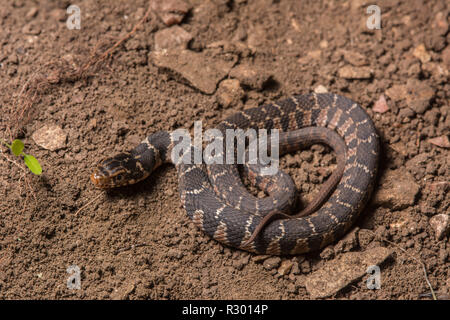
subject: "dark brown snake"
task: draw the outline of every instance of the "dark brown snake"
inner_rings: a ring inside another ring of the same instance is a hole
[[[261,254],[299,254],[322,248],[345,234],[363,209],[373,189],[377,170],[379,147],[378,138],[372,121],[359,104],[347,98],[334,94],[312,94],[294,96],[288,99],[238,112],[222,122],[217,128],[223,133],[228,129],[280,129],[280,153],[286,153],[314,143],[325,143],[333,148],[337,157],[337,169],[324,185],[319,196],[297,215],[292,212],[295,201],[295,187],[289,176],[281,171],[272,176],[263,176],[258,173],[262,165],[248,165],[244,167],[244,172],[253,184],[270,195],[260,200],[249,193],[241,180],[237,164],[194,164],[174,163],[178,172],[181,200],[188,215],[198,227],[211,237],[229,246]],[[110,188],[130,184],[145,179],[156,167],[165,162],[173,163],[170,155],[179,142],[172,132],[160,131],[149,136],[134,149],[102,161],[91,176],[92,182],[99,188]],[[191,158],[196,151],[192,147]]]

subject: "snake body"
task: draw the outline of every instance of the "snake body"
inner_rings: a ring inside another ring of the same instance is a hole
[[[283,218],[292,207],[293,183],[281,172],[272,177],[263,178],[249,171],[254,183],[269,194],[268,198],[259,199],[250,195],[241,181],[236,164],[187,164],[180,162],[174,163],[177,168],[181,200],[190,219],[207,235],[227,245],[259,254],[283,255],[304,253],[322,248],[345,234],[363,209],[373,189],[377,170],[379,147],[378,137],[371,119],[359,104],[345,97],[330,93],[320,94],[312,93],[293,96],[287,99],[238,112],[221,122],[217,129],[224,133],[227,129],[279,129],[282,133],[280,140],[284,141],[283,148],[290,152],[290,146],[298,140],[297,130],[307,142],[331,142],[337,135],[343,142],[341,148],[338,142],[333,147],[342,161],[342,171],[338,176],[340,180],[332,194],[325,203],[308,216],[294,215],[290,218]],[[172,162],[171,153],[177,143],[172,132],[160,131],[149,136],[134,149],[107,159],[100,163],[90,178],[97,187],[108,188],[134,183],[145,178],[163,162]],[[268,215],[274,216],[269,222]]]

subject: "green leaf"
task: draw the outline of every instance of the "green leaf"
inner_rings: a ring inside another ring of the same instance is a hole
[[[15,156],[19,156],[22,152],[24,148],[24,143],[20,140],[17,139],[13,141],[11,145],[11,149],[13,153]]]
[[[24,157],[24,161],[25,163],[32,173],[39,175],[42,173],[42,169],[38,161],[34,156],[25,154]]]

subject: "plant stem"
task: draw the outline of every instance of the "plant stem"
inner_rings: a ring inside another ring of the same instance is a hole
[[[11,149],[13,147],[4,141],[5,140],[0,139],[0,142],[5,145],[9,148]]]

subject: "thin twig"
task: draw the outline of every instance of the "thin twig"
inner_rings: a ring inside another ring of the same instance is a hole
[[[426,282],[430,289],[432,296],[434,300],[437,300],[437,298],[434,291],[432,286],[429,280],[425,264],[419,259],[409,253],[403,248],[396,244],[386,239],[385,237],[381,236],[380,235],[381,240],[382,240],[394,246],[399,249],[403,252],[408,256],[417,262],[421,265],[424,273],[424,277]],[[369,230],[370,232],[376,236],[378,236],[373,231]]]
[[[75,214],[77,216],[79,213],[80,212],[96,200],[102,196],[102,193],[99,193],[96,197],[92,199],[87,203],[80,208]]]
[[[148,246],[149,245],[145,243],[141,243],[139,244],[135,244],[128,247],[122,248],[117,249],[115,252],[115,254],[119,254],[118,253],[126,251],[131,250],[138,247]]]

